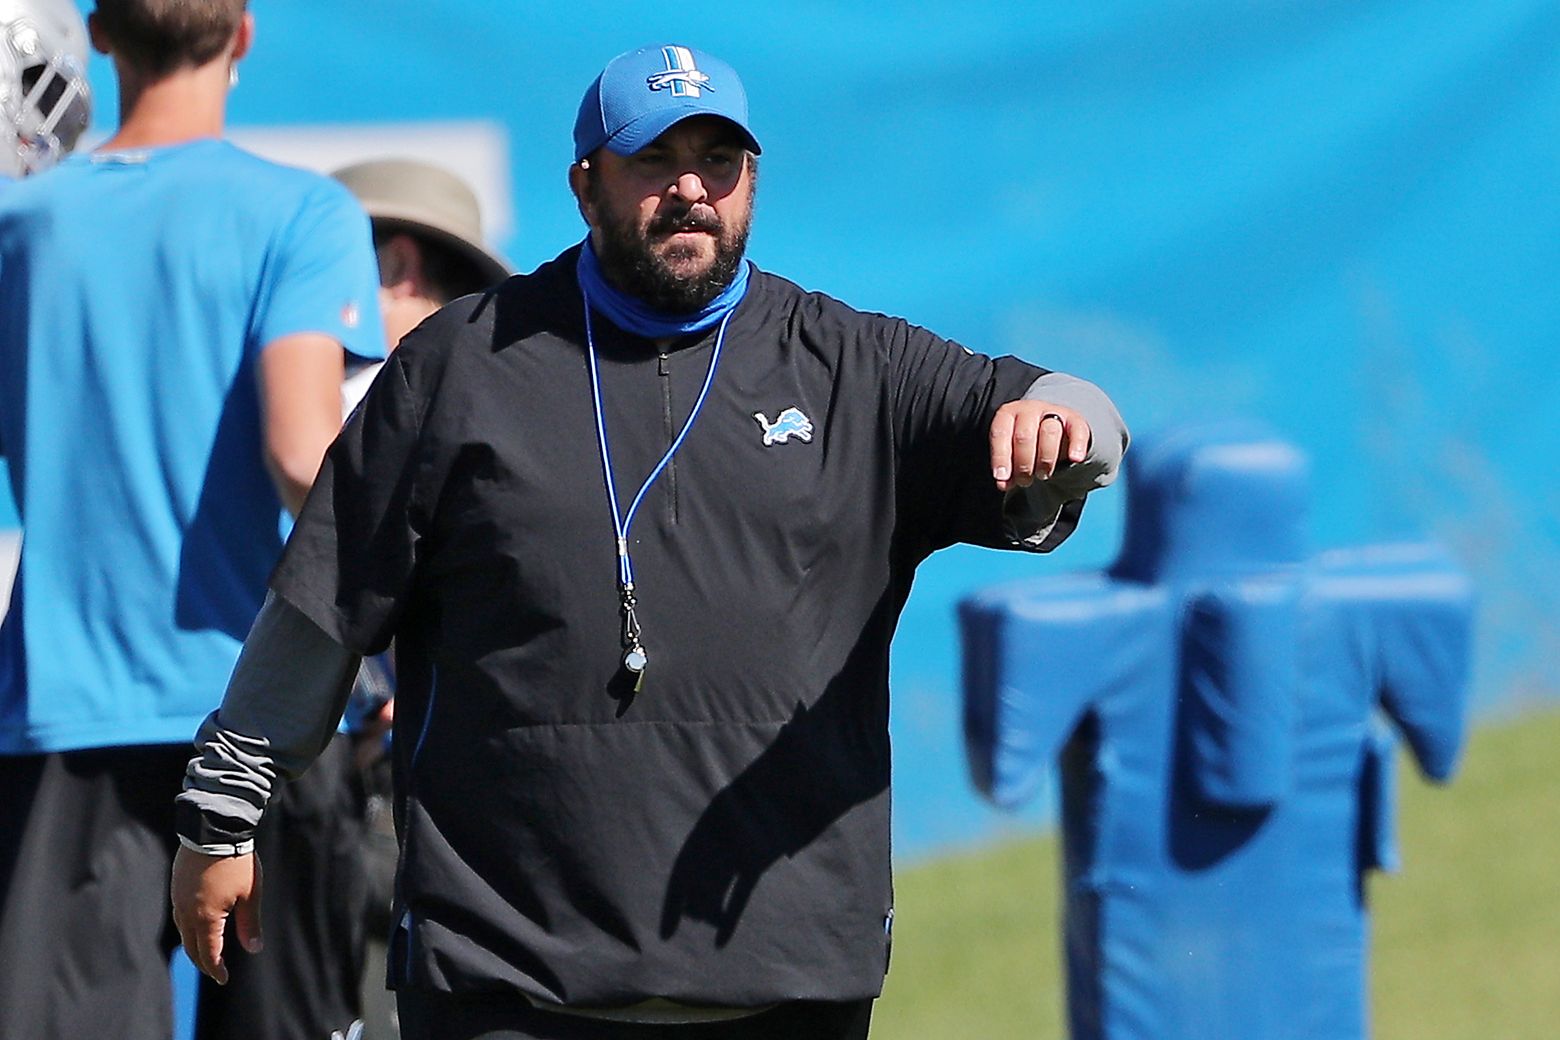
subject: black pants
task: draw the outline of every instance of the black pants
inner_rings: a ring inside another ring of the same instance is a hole
[[[687,1025],[645,1025],[613,1022],[537,1010],[518,996],[458,995],[404,989],[397,993],[402,1040],[866,1040],[873,1002],[869,1000],[848,1003],[796,1002],[781,1005],[760,1014],[724,1022]]]
[[[166,1040],[173,1030],[168,958],[178,941],[168,907],[168,882],[174,848],[173,799],[180,789],[191,747],[179,745],[0,757],[0,1039],[111,1036],[125,1040]],[[261,836],[266,885],[262,910],[267,950],[247,965],[229,953],[233,981],[224,989],[202,978],[198,1036],[202,1040],[321,1040],[356,1017],[362,960],[361,905],[352,905],[351,880],[362,880],[346,851],[362,832],[339,803],[351,749],[339,738],[293,789],[280,793]],[[230,935],[225,950],[238,951]]]

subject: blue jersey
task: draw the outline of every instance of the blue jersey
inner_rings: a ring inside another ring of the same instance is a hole
[[[385,354],[368,218],[344,188],[324,177],[266,162],[220,140],[201,140],[167,148],[70,157],[48,174],[7,186],[0,198],[0,453],[6,456],[23,527],[22,559],[8,614],[0,628],[0,753],[29,753],[115,745],[184,743],[217,704],[280,550],[282,505],[262,462],[262,425],[255,362],[267,345],[293,333],[324,333],[364,358]]]

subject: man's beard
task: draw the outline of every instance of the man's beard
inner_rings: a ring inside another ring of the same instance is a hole
[[[636,298],[655,311],[671,315],[688,314],[701,310],[730,284],[742,263],[751,225],[751,192],[749,209],[740,224],[725,222],[708,206],[673,214],[658,214],[643,233],[632,214],[620,220],[602,207],[605,219],[598,228],[597,258],[608,280],[619,289]],[[689,230],[706,231],[714,237],[714,258],[705,270],[692,276],[679,273],[670,261],[686,261],[700,254],[692,247],[675,246],[661,255],[651,249],[652,241],[671,232]]]

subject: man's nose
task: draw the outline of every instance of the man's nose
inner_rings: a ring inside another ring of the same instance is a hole
[[[708,194],[707,188],[699,174],[693,171],[686,171],[678,175],[670,187],[670,193],[690,205],[706,201]]]

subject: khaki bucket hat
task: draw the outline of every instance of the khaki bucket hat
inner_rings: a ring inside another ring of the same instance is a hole
[[[378,227],[397,227],[426,236],[449,247],[474,263],[490,285],[501,281],[513,273],[510,264],[484,244],[479,203],[473,190],[457,175],[433,165],[410,159],[385,159],[358,163],[333,171],[332,176],[350,190]]]

